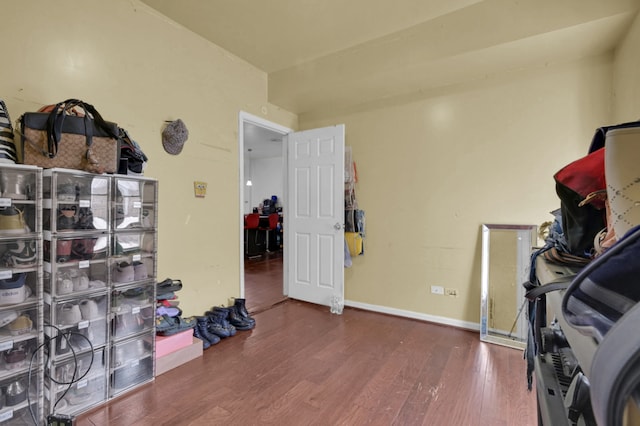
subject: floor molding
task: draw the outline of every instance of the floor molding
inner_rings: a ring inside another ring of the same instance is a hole
[[[347,300],[346,299],[344,305],[364,310],[387,314],[392,315],[436,323],[479,332],[481,324],[472,322],[457,320],[449,318],[410,311],[383,306],[370,304]]]

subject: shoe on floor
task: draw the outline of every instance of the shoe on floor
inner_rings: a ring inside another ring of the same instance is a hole
[[[195,318],[191,317],[187,318],[183,318],[179,316],[175,317],[171,317],[164,315],[158,318],[156,323],[158,327],[158,320],[161,324],[161,330],[159,331],[157,326],[156,329],[157,334],[164,336],[168,336],[191,329],[195,328],[196,324]]]
[[[208,328],[209,322],[207,316],[197,316],[195,318],[197,323],[193,333],[197,333],[199,338],[207,341],[210,345],[214,345],[220,342],[221,338],[217,335],[210,332]]]
[[[181,280],[177,279],[175,280],[167,277],[164,281],[157,283],[157,293],[160,294],[178,291],[182,289],[183,286]]]

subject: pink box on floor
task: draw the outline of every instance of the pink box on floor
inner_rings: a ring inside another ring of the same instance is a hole
[[[193,328],[185,331],[168,336],[156,336],[156,359],[163,356],[193,344]]]

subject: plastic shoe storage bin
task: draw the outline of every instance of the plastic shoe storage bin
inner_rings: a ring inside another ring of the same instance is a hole
[[[52,318],[55,327],[45,327],[45,334],[50,340],[49,345],[50,357],[57,358],[74,355],[69,346],[71,346],[76,354],[98,348],[105,345],[107,341],[107,293],[88,295],[84,297],[58,301],[53,304],[45,295],[44,314],[46,318]]]
[[[15,318],[15,320],[2,328],[2,336],[0,342],[0,380],[6,379],[17,374],[28,372],[32,355],[37,351],[38,345],[37,325],[33,318],[37,318],[37,311],[34,309],[20,313]],[[0,314],[5,319],[8,312],[3,310]],[[35,363],[39,358],[36,353]]]
[[[111,322],[111,335],[113,339],[120,340],[136,334],[149,331],[153,329],[155,320],[155,308],[156,302],[154,294],[154,283],[150,283],[137,286],[136,285],[123,287],[113,290],[111,296],[111,311],[112,315]]]
[[[141,257],[149,257],[155,253],[155,233],[146,231],[134,232],[129,231],[127,232],[120,232],[113,235],[112,242],[112,258],[138,255]]]
[[[45,404],[48,408],[48,412],[59,414],[74,415],[102,402],[106,399],[107,386],[106,381],[106,363],[107,359],[105,347],[94,352],[83,353],[73,358],[60,361],[54,361],[46,371],[47,376],[53,379],[49,381],[45,387]]]
[[[71,262],[63,264],[53,265],[48,262],[44,262],[44,291],[53,296],[60,297],[78,296],[99,290],[106,290],[109,280],[107,263],[106,259],[98,259],[98,260]]]
[[[61,265],[71,263],[84,262],[85,266],[89,261],[106,259],[108,255],[108,235],[104,234],[93,234],[55,237],[45,232],[44,239],[44,259],[45,263]]]
[[[0,237],[19,237],[29,235],[36,237],[40,229],[40,220],[41,216],[39,210],[38,195],[39,187],[38,183],[39,177],[39,172],[37,168],[26,166],[8,166],[3,164],[0,168]]]
[[[18,309],[35,304],[39,298],[40,287],[38,284],[38,274],[36,270],[28,269],[15,269],[11,270],[7,269],[0,269],[0,309],[9,308]]]
[[[153,379],[154,368],[153,357],[153,351],[154,333],[150,332],[139,336],[113,344],[111,350],[110,373],[110,383],[111,387],[110,396],[114,396],[134,386],[144,383]]]
[[[37,331],[40,327],[37,307],[32,305],[28,306],[17,306],[2,307],[0,310],[0,351],[16,346],[17,343],[22,341],[37,338]]]
[[[37,228],[37,221],[39,216],[36,210],[36,205],[32,202],[13,202],[12,200],[0,199],[0,237],[18,237],[31,235],[35,235],[34,233]]]
[[[37,184],[36,186],[37,175],[35,167],[18,165],[10,165],[3,164],[0,173],[0,198],[6,198],[18,202],[35,201],[37,198]]]
[[[111,284],[114,286],[119,286],[123,284],[140,283],[155,280],[155,256],[145,253],[135,253],[135,254],[115,256],[111,257]]]
[[[10,239],[0,238],[0,270],[11,270],[15,272],[21,272],[36,271],[38,267],[40,244],[38,239],[34,237],[24,236],[18,236]],[[3,274],[1,279],[6,279]]]
[[[37,406],[38,400],[38,389],[37,374],[32,374],[31,378],[25,373],[6,379],[0,380],[0,388],[3,396],[0,400],[0,425],[33,425],[34,423],[30,410],[37,416],[38,410]]]
[[[44,219],[43,230],[55,233],[65,233],[79,231],[107,231],[109,223],[109,204],[110,180],[108,176],[91,174],[79,171],[63,169],[49,169],[43,171],[43,215]]]
[[[138,178],[134,179],[121,176],[115,176],[113,186],[113,195],[112,230],[140,229],[156,229],[156,219],[157,181],[152,179]]]

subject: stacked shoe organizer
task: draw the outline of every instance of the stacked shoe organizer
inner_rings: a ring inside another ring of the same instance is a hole
[[[156,251],[157,243],[157,180],[115,175],[113,179],[111,208],[112,246],[110,264],[112,296],[111,301],[111,329],[109,383],[109,398],[114,397],[139,385],[152,380],[154,376],[155,344],[155,307],[156,299],[155,288],[157,273]]]
[[[40,424],[37,420],[42,418],[42,355],[43,333],[42,302],[41,207],[41,169],[29,166],[2,164],[0,168],[0,424],[23,425]]]
[[[43,171],[43,184],[44,300],[45,336],[48,342],[44,352],[48,358],[45,368],[44,402],[46,414],[57,414],[74,415],[106,400],[107,392],[106,369],[106,353],[108,349],[108,315],[109,199],[110,177],[103,175],[96,175],[75,170],[49,169]]]
[[[157,182],[151,179],[114,175],[98,175],[74,170],[50,169],[43,171],[43,181],[44,301],[45,335],[47,339],[44,390],[44,414],[76,415],[153,378],[155,280]]]

